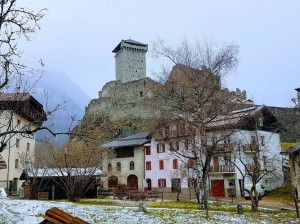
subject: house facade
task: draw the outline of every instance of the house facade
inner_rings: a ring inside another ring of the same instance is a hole
[[[140,190],[144,188],[143,187],[145,176],[145,150],[148,150],[149,146],[150,138],[150,132],[143,132],[123,138],[105,144],[101,147],[108,149],[109,159],[108,155],[102,165],[104,175],[105,176],[101,178],[102,182],[103,188],[114,188],[118,185],[127,185],[127,187]]]
[[[276,120],[265,107],[255,107],[234,111],[226,115],[217,118],[207,124],[205,136],[197,135],[191,138],[189,134],[180,124],[173,122],[163,127],[163,131],[159,131],[151,140],[150,152],[145,154],[145,181],[148,189],[158,189],[168,192],[176,192],[179,190],[183,193],[190,193],[192,188],[197,187],[197,165],[193,159],[195,154],[205,157],[205,151],[199,149],[202,147],[214,147],[215,152],[211,160],[209,167],[208,184],[211,197],[224,197],[228,196],[233,188],[236,197],[241,197],[243,193],[242,189],[245,184],[252,184],[252,174],[259,171],[260,175],[257,180],[265,186],[267,191],[279,187],[283,183],[282,164],[280,152],[280,141],[279,134],[275,132]],[[256,160],[254,164],[254,156]]]
[[[0,106],[1,110],[0,119],[0,131],[2,134],[0,137],[3,147],[1,150],[1,160],[3,165],[0,171],[0,186],[6,189],[11,194],[17,195],[23,182],[19,180],[19,179],[29,156],[32,156],[35,148],[35,134],[27,131],[35,130],[36,126],[43,122],[46,118],[42,105],[30,95],[26,93],[14,93],[10,94],[0,93]]]

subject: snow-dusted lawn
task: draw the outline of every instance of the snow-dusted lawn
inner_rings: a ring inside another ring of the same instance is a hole
[[[265,213],[255,214],[248,213],[243,215],[238,215],[234,213],[226,212],[209,212],[210,218],[205,220],[205,214],[203,211],[179,209],[154,209],[148,208],[148,211],[144,213],[138,211],[138,207],[124,207],[130,204],[130,202],[124,204],[124,206],[110,206],[88,205],[80,205],[72,203],[64,202],[33,201],[27,200],[20,200],[0,199],[0,223],[3,224],[7,223],[10,224],[14,223],[21,224],[37,224],[43,220],[40,214],[45,214],[45,211],[53,207],[57,207],[73,215],[83,219],[91,223],[172,223],[237,223],[297,223],[297,219],[293,218],[292,219],[288,213],[273,213],[269,214]],[[136,205],[135,201],[132,205]]]

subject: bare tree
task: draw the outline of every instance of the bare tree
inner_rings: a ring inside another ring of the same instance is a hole
[[[259,134],[259,130],[255,130],[255,135],[252,135],[252,140],[251,140],[245,136],[243,144],[241,140],[235,142],[235,146],[229,161],[232,165],[233,163],[237,169],[242,177],[242,191],[247,192],[247,195],[249,195],[251,202],[251,208],[254,212],[258,211],[258,207],[259,201],[263,195],[257,190],[257,184],[261,184],[265,188],[267,183],[267,185],[275,185],[271,188],[273,189],[280,186],[283,181],[282,165],[282,161],[280,153],[279,145],[274,146],[272,140],[273,136],[272,132],[268,137],[264,138]],[[252,186],[250,189],[245,187],[245,182]],[[275,146],[277,149],[273,150]]]
[[[86,192],[92,188],[95,188],[98,184],[99,179],[102,174],[102,159],[105,152],[97,147],[89,145],[85,142],[78,142],[72,141],[64,147],[57,149],[57,147],[51,144],[47,144],[47,150],[43,159],[47,170],[46,175],[54,182],[56,186],[59,186],[70,201],[78,200],[83,197]]]
[[[208,174],[209,168],[213,155],[219,152],[220,148],[217,146],[217,142],[208,143],[206,136],[206,128],[208,123],[220,114],[228,110],[231,105],[229,103],[232,98],[228,91],[223,91],[221,87],[221,80],[225,75],[237,66],[239,48],[235,45],[229,45],[219,48],[212,44],[206,41],[202,44],[198,42],[192,45],[188,41],[184,41],[175,49],[166,45],[160,40],[153,44],[154,56],[167,58],[174,66],[171,73],[167,69],[163,68],[163,86],[156,92],[162,103],[159,106],[164,116],[163,120],[177,120],[177,131],[181,126],[185,133],[178,137],[183,137],[189,140],[190,149],[186,151],[178,150],[173,150],[173,153],[189,160],[194,161],[194,165],[191,167],[196,173],[199,184],[198,187],[199,192],[198,199],[201,208],[208,208],[207,201],[208,197],[207,188]],[[160,122],[161,131],[158,135],[158,141],[170,142],[174,137],[170,135],[170,125],[166,122]]]
[[[22,168],[22,173],[20,179],[25,181],[24,184],[24,198],[29,199],[38,199],[38,193],[42,187],[48,184],[48,180],[46,179],[41,178],[45,176],[46,176],[46,169],[39,169],[43,167],[43,153],[38,150],[30,151],[23,150],[19,152],[20,164],[20,168]]]

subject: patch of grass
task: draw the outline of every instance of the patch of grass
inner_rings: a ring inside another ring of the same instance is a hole
[[[276,201],[281,202],[292,202],[293,200],[292,192],[292,188],[293,188],[291,183],[287,183],[280,187],[267,193],[265,197],[266,199],[270,198],[271,199],[276,199]]]

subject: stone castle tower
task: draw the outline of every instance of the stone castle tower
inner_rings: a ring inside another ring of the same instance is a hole
[[[145,78],[146,76],[146,53],[148,49],[148,45],[129,39],[127,40],[122,40],[112,52],[115,53],[115,63],[116,77],[116,81],[121,81],[119,82],[124,83]]]

